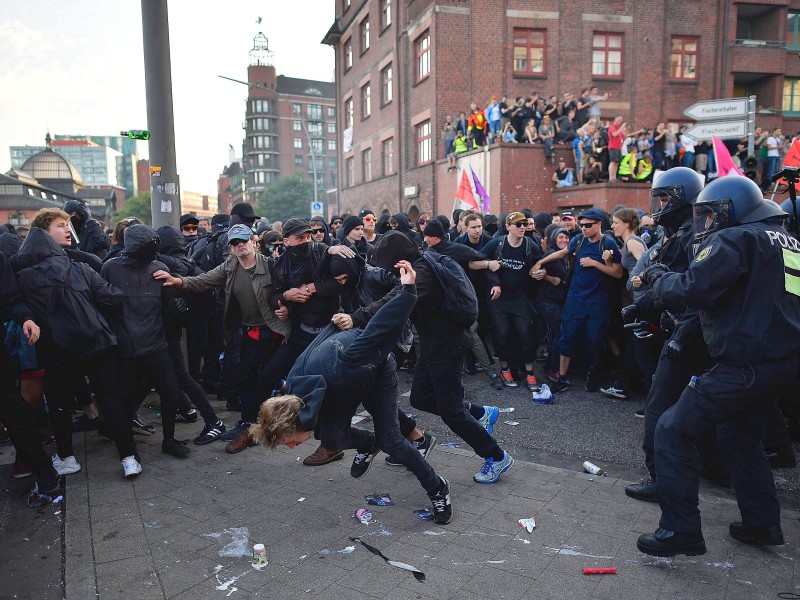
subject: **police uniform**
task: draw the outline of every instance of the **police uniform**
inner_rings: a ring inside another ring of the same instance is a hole
[[[771,470],[761,444],[772,399],[800,372],[800,245],[788,236],[777,215],[785,215],[777,206],[761,221],[747,223],[735,219],[736,226],[721,229],[702,244],[685,274],[665,273],[653,283],[653,297],[668,307],[690,305],[698,308],[704,337],[715,366],[699,376],[693,377],[676,404],[660,418],[654,435],[658,493],[662,511],[659,531],[639,538],[639,550],[659,556],[705,553],[700,524],[696,439],[710,427],[716,426],[719,441],[728,462],[743,522],[731,524],[731,536],[750,543],[784,543],[780,528],[780,511]],[[748,180],[722,185],[756,185]],[[673,531],[678,542],[672,546],[669,538]]]

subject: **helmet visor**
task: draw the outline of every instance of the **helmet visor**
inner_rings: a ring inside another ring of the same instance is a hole
[[[664,214],[667,214],[676,210],[684,204],[684,190],[683,186],[670,186],[666,187],[661,187],[650,189],[650,210],[651,216],[655,219]]]
[[[703,241],[710,235],[715,232],[727,228],[733,224],[732,201],[728,199],[719,199],[714,201],[697,203],[693,206],[693,230],[696,241]]]

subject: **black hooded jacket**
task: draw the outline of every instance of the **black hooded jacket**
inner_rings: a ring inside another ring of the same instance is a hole
[[[101,259],[105,258],[111,245],[109,240],[101,225],[96,220],[92,219],[88,207],[83,203],[77,200],[70,200],[65,204],[64,211],[70,214],[74,212],[78,213],[76,217],[71,217],[71,222],[80,242],[73,241],[73,247],[96,256]]]
[[[122,309],[111,317],[110,323],[118,339],[121,357],[134,358],[146,356],[167,347],[162,316],[162,301],[177,295],[170,287],[163,287],[162,282],[153,278],[153,273],[158,270],[168,270],[167,266],[155,259],[159,245],[159,238],[155,231],[148,226],[138,224],[127,228],[125,236],[125,250],[120,256],[105,263],[102,270],[103,277],[122,291],[124,298]]]
[[[398,224],[394,230],[405,234],[416,244],[418,248],[422,248],[422,244],[423,240],[421,236],[411,228],[411,224],[408,216],[404,213],[398,213],[391,216]]]
[[[399,232],[388,232],[376,245],[373,254],[373,265],[397,273],[393,266],[400,260],[408,260],[416,272],[416,286],[418,301],[411,315],[411,320],[420,335],[420,357],[431,363],[444,363],[464,357],[467,349],[467,328],[440,317],[439,313],[444,300],[444,292],[429,265],[411,238]],[[382,299],[356,311],[352,315],[355,327],[364,327],[377,310],[397,293],[401,286],[399,285]]]
[[[88,357],[96,353],[115,346],[117,341],[105,317],[100,313],[99,309],[107,310],[120,306],[122,299],[122,292],[108,283],[86,264],[71,261],[53,238],[40,228],[32,228],[12,263],[27,304],[31,308],[42,331],[41,339],[37,344],[37,357],[43,367]],[[64,332],[79,330],[69,341],[64,341]],[[69,288],[68,293],[62,288]]]

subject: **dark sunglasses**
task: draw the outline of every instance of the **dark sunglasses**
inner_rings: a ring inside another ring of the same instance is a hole
[[[342,221],[338,220],[332,223],[332,225],[342,225]]]
[[[250,240],[234,239],[229,242],[229,245],[235,247],[246,243]]]
[[[428,220],[420,220],[418,223],[422,225],[427,224],[428,222]]]
[[[313,234],[317,234],[325,232],[324,231],[324,229],[320,228],[316,229],[312,229],[309,231]]]
[[[583,222],[579,224],[581,228],[589,228],[597,224],[599,222]]]
[[[515,222],[517,223],[513,223],[512,225],[519,228],[528,226],[527,222]]]
[[[183,227],[182,226],[182,231],[196,231],[198,230],[198,226],[192,225],[188,225]]]
[[[369,216],[365,216],[362,220],[365,222],[373,222],[377,220],[373,217]]]

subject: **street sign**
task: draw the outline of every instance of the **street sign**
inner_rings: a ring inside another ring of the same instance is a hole
[[[696,102],[685,109],[683,114],[689,118],[699,121],[713,119],[728,119],[746,117],[748,114],[748,98],[743,97],[741,98],[736,98],[712,100]]]
[[[741,119],[730,121],[702,122],[688,126],[684,132],[687,135],[700,141],[706,140],[710,140],[715,136],[721,139],[735,139],[742,138],[748,135],[748,119]]]
[[[317,216],[323,216],[323,202],[310,202],[310,212],[312,217]]]

